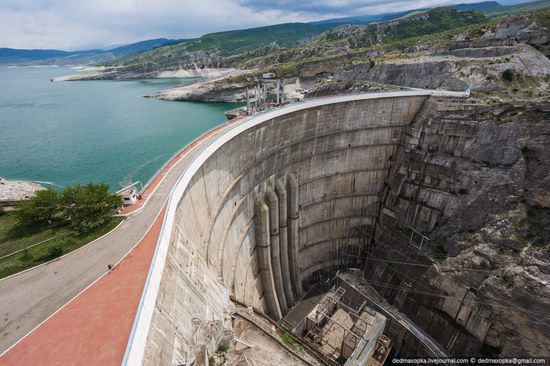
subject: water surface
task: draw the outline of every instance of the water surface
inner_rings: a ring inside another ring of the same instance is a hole
[[[67,68],[10,68],[0,67],[0,178],[50,182],[59,188],[69,184],[95,182],[106,182],[115,190],[130,182],[141,181],[145,183],[174,153],[206,131],[225,121],[223,112],[232,109],[233,105],[217,103],[171,102],[140,97],[162,89],[194,83],[201,79],[164,79],[125,81],[100,81],[50,82],[51,78],[76,72]]]

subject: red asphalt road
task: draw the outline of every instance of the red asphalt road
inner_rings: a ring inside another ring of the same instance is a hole
[[[166,204],[145,236],[120,263],[74,298],[52,316],[23,338],[0,358],[0,366],[29,365],[37,366],[70,365],[102,366],[109,365],[121,365],[126,348],[159,236],[166,209]],[[146,204],[147,197],[152,194],[172,167],[196,146],[242,118],[238,118],[219,126],[189,145],[169,163],[147,188],[138,204],[127,207],[123,214],[131,214]]]
[[[0,365],[48,365],[85,365],[89,366],[120,365],[123,359],[128,340],[161,228],[166,205],[149,231],[140,243],[114,268],[64,307],[20,342],[0,359]]]

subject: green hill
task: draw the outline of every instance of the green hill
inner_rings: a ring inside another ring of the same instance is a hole
[[[214,66],[225,66],[228,62],[218,59],[253,51],[274,44],[283,47],[292,47],[299,41],[321,33],[326,30],[329,26],[319,26],[300,23],[288,23],[278,25],[247,29],[213,33],[205,35],[199,38],[185,41],[180,43],[158,48],[106,64],[107,65],[119,65],[128,66],[132,65],[157,64],[161,66],[193,62],[204,63],[200,56],[190,58],[189,53],[196,51],[206,51],[211,57],[214,53],[217,59]]]
[[[458,11],[454,8],[446,7],[444,8],[437,8],[427,12],[429,18],[425,19],[415,19],[408,21],[404,21],[388,33],[388,39],[401,39],[435,33],[480,23],[486,20],[485,16],[479,12],[471,10],[465,11]]]
[[[198,39],[187,42],[190,46],[189,50],[195,50],[218,49],[225,56],[254,50],[260,47],[275,43],[282,47],[290,47],[295,46],[296,42],[321,33],[331,27],[326,25],[313,25],[301,23],[288,23],[284,24],[248,29],[214,33],[208,34],[203,36]]]
[[[525,3],[513,5],[503,6],[499,8],[489,9],[482,11],[484,15],[491,18],[520,13],[535,11],[543,9],[550,7],[550,0],[543,0],[539,1]]]
[[[425,35],[431,35],[488,21],[479,11],[459,11],[451,7],[445,7],[412,13],[398,19],[365,25],[355,25],[332,28],[328,25],[314,25],[299,23],[292,23],[249,29],[208,34],[199,38],[161,47],[105,64],[116,68],[107,68],[105,73],[93,76],[95,78],[119,79],[155,77],[160,71],[192,70],[208,68],[227,68],[250,69],[271,67],[290,63],[292,69],[294,63],[333,57],[341,57],[342,52],[351,57],[350,49],[359,51],[377,45],[390,43]]]

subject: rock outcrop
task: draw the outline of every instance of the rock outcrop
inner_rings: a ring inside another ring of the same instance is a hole
[[[511,83],[504,80],[502,75],[505,70],[511,70],[518,76],[519,88],[528,89],[533,93],[542,93],[548,86],[547,76],[550,72],[550,60],[539,51],[528,45],[474,48],[464,48],[447,51],[440,51],[430,54],[407,57],[383,59],[374,59],[370,62],[364,62],[348,65],[337,70],[334,75],[334,80],[359,81],[366,81],[394,85],[418,88],[458,90],[464,90],[470,87],[472,91],[489,92],[504,92],[510,87]]]
[[[368,261],[366,275],[376,283],[380,292],[426,330],[455,356],[479,355],[517,357],[550,357],[550,318],[547,310],[550,306],[550,229],[550,171],[550,109],[545,105],[503,105],[497,108],[472,105],[443,108],[433,111],[426,105],[402,140],[406,150],[397,156],[391,170],[379,225],[376,232],[377,241],[370,256],[387,259],[392,262]]]
[[[152,96],[157,99],[177,101],[194,101],[217,102],[235,102],[246,101],[246,88],[252,86],[246,83],[225,83],[218,80],[212,80],[182,87],[164,90]]]
[[[5,205],[10,205],[14,202],[25,200],[27,200],[33,197],[37,191],[45,189],[40,185],[34,182],[20,181],[14,181],[6,180],[0,177],[0,206]]]

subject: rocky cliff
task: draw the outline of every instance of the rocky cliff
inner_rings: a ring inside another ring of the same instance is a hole
[[[351,82],[349,90],[353,91],[363,82],[372,82],[419,88],[461,90],[468,88],[477,92],[497,94],[506,99],[516,99],[518,94],[523,94],[526,98],[544,97],[549,86],[550,62],[547,56],[550,39],[550,32],[544,20],[531,16],[517,16],[506,18],[493,24],[473,30],[469,29],[457,35],[450,41],[443,41],[430,44],[420,42],[407,48],[404,53],[386,53],[370,57],[366,60],[351,61],[337,69],[332,79],[332,83]],[[322,83],[311,92],[311,96],[327,94],[327,90],[335,88],[328,83]],[[511,93],[517,94],[508,98],[505,94]],[[509,76],[504,76],[505,71]]]
[[[549,357],[550,341],[550,229],[550,110],[548,105],[501,105],[497,108],[473,104],[465,106],[451,104],[446,108],[425,106],[403,139],[403,149],[396,156],[389,175],[379,222],[375,230],[376,244],[370,251],[371,258],[365,267],[365,274],[386,298],[412,318],[455,356],[476,356]]]
[[[416,37],[392,40],[396,34],[406,33],[411,24],[424,27],[431,24],[425,14],[416,16],[411,19],[366,26],[341,26],[324,33],[295,48],[285,50],[275,45],[269,48],[263,48],[243,58],[235,57],[237,64],[247,68],[257,67],[259,71],[250,71],[247,79],[227,80],[213,88],[211,84],[204,84],[204,90],[194,86],[191,94],[186,87],[181,92],[159,93],[158,98],[183,100],[242,101],[242,80],[252,85],[262,71],[273,72],[288,83],[297,77],[309,83],[312,79],[318,83],[304,92],[306,97],[311,97],[399,88],[403,87],[456,90],[470,89],[475,92],[492,95],[502,100],[544,100],[550,85],[550,61],[547,57],[550,33],[545,16],[549,10],[537,14],[507,17],[497,21]]]

